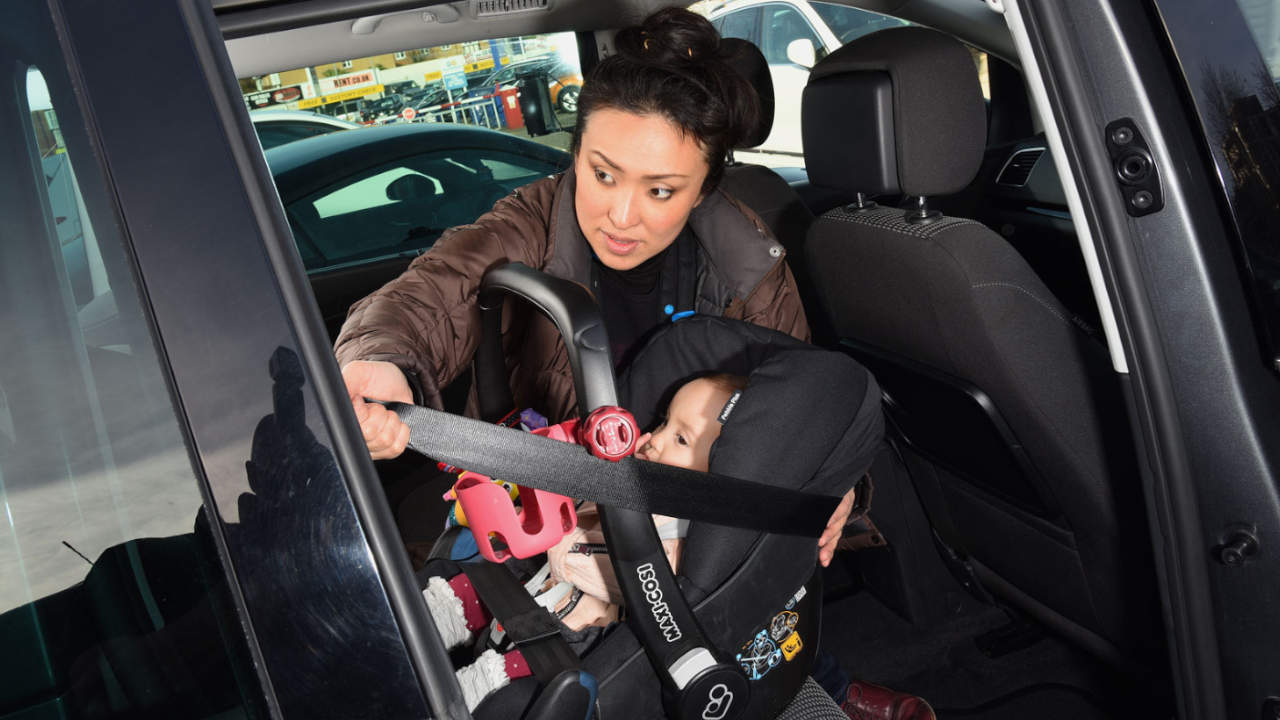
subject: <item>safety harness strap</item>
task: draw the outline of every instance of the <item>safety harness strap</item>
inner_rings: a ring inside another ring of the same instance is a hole
[[[486,562],[459,564],[485,606],[502,627],[523,655],[535,677],[545,686],[564,670],[580,669],[581,662],[560,633],[555,619],[547,610],[536,603],[505,565]]]
[[[513,483],[620,508],[773,533],[819,538],[841,498],[786,489],[731,477],[627,458],[615,463],[594,457],[582,447],[423,407],[391,402],[388,406],[410,427],[410,448],[436,460]]]

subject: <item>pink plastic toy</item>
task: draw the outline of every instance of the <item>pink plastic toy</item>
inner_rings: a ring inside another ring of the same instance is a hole
[[[546,551],[576,528],[577,520],[574,500],[565,496],[524,486],[518,486],[522,508],[517,512],[507,489],[483,475],[467,471],[461,474],[454,490],[474,536],[481,555],[492,562],[502,562],[511,557],[526,558]],[[616,461],[634,452],[634,442],[638,434],[631,414],[620,408],[600,408],[590,415],[580,430],[578,420],[571,420],[532,431],[536,434],[562,441],[587,445],[596,456]],[[498,539],[506,547],[494,549],[493,538]]]

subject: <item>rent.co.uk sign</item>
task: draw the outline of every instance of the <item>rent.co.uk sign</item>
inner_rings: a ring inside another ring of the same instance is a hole
[[[374,70],[368,69],[330,77],[320,78],[319,82],[322,95],[299,102],[298,109],[305,109],[354,99],[383,91],[384,87],[378,80]]]
[[[340,76],[334,79],[333,84],[336,89],[341,88],[345,89],[374,83],[375,79],[372,71],[365,71]]]

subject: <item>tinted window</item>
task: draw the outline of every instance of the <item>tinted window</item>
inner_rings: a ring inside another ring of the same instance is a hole
[[[1256,320],[1273,363],[1280,369],[1280,239],[1275,228],[1280,227],[1280,86],[1280,3],[1275,0],[1238,0],[1234,3],[1210,5],[1162,0],[1159,5],[1176,48],[1225,192],[1242,245],[1243,272],[1252,285]]]
[[[494,202],[512,190],[563,169],[556,164],[526,156],[494,150],[470,149],[427,153],[371,168],[292,203],[286,209],[300,241],[304,263],[310,270],[346,262],[420,251],[430,246],[445,229],[470,222],[492,207]]]
[[[8,339],[0,359],[0,521],[0,641],[5,649],[0,692],[0,716],[95,718],[154,717],[214,718],[266,716],[245,641],[202,510],[202,500],[178,416],[168,393],[165,370],[154,343],[129,251],[64,71],[20,64],[0,108],[22,109],[20,124],[6,124],[0,143],[5,157],[30,159],[0,162],[0,180],[9,190],[0,205],[6,225],[0,239],[0,323]],[[0,56],[13,47],[0,36]]]
[[[315,123],[285,122],[273,122],[269,123],[255,123],[254,127],[264,150],[296,140],[320,135],[339,130],[341,128]]]
[[[787,57],[787,48],[790,43],[798,39],[807,39],[812,43],[818,58],[823,57],[825,48],[823,42],[804,17],[793,7],[781,5],[768,5],[763,8],[764,20],[762,27],[762,36],[761,49],[769,64],[782,64],[791,62]]]
[[[811,2],[810,4],[842,45],[864,35],[883,29],[908,25],[906,21],[842,5],[822,2]]]
[[[755,43],[759,9],[753,8],[725,14],[722,18],[722,28],[721,33],[723,37],[739,38]]]

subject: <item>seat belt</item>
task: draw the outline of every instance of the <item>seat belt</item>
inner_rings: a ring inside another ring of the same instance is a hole
[[[820,537],[841,498],[779,487],[630,458],[615,462],[595,458],[583,447],[428,408],[399,403],[387,404],[410,429],[409,448],[433,459],[513,483],[620,508],[778,534]]]
[[[581,662],[560,633],[555,619],[547,609],[537,604],[505,564],[480,562],[476,563],[462,563],[458,566],[467,577],[478,596],[524,657],[537,680],[546,687],[561,671],[581,669]]]

